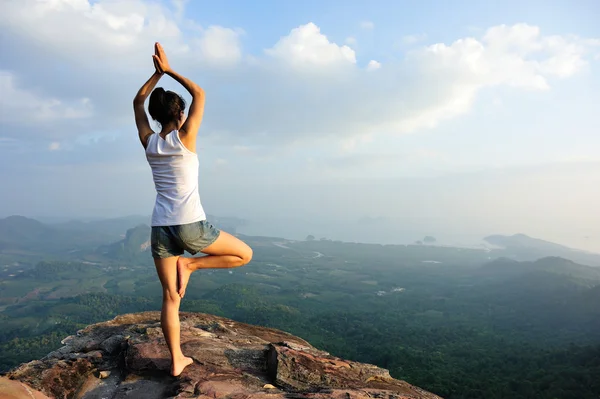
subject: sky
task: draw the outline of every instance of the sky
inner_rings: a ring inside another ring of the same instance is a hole
[[[489,234],[524,234],[600,252],[600,21],[600,3],[596,1],[343,1],[290,1],[112,0],[5,0],[0,3],[0,184],[0,216],[84,218],[151,214],[155,195],[151,174],[135,129],[132,105],[134,94],[153,72],[151,56],[156,40],[162,44],[174,69],[200,84],[206,91],[205,116],[199,133],[200,195],[207,214],[248,219],[245,233],[301,238],[307,235],[360,242],[407,243],[431,234],[446,244],[470,244]],[[163,77],[158,85],[190,96],[169,77]]]

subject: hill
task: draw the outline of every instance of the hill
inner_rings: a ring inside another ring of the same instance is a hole
[[[108,235],[97,231],[82,231],[62,229],[56,228],[33,219],[21,216],[11,216],[0,220],[0,251],[9,253],[17,251],[28,251],[34,253],[65,253],[71,251],[78,251],[87,248],[93,248],[103,243],[110,239]]]
[[[51,227],[57,229],[70,231],[89,232],[104,234],[115,240],[121,239],[126,231],[134,226],[150,223],[150,216],[141,216],[134,215],[130,216],[90,221],[72,220],[68,222],[54,224],[50,224]]]
[[[122,217],[88,221],[77,220],[73,220],[66,222],[50,224],[50,226],[57,229],[73,231],[93,232],[106,234],[111,236],[115,239],[122,239],[123,233],[134,226],[143,225],[150,225],[151,220],[151,216],[132,215]],[[246,224],[246,220],[234,217],[221,217],[208,214],[206,218],[220,228],[235,234],[237,228]]]
[[[578,281],[584,284],[593,285],[600,283],[600,268],[593,267],[579,264],[567,259],[559,257],[545,257],[534,261],[525,261],[521,262],[506,258],[500,258],[486,264],[481,267],[481,275],[496,278],[514,277],[537,271],[545,272],[560,275],[574,281]]]
[[[100,247],[97,252],[105,256],[113,259],[128,260],[134,260],[141,257],[149,258],[150,240],[151,228],[144,224],[142,224],[130,229],[128,229],[123,239],[111,244]]]
[[[531,237],[524,234],[516,234],[511,236],[497,235],[489,235],[483,239],[491,244],[507,248],[526,248],[550,251],[571,251],[572,249],[566,246],[551,242]]]
[[[122,249],[130,256],[131,249],[129,245],[140,245],[147,240],[139,241],[138,237],[145,236],[146,231],[140,230],[140,226],[149,226],[151,217],[141,216],[129,216],[125,217],[90,221],[73,220],[68,222],[48,224],[27,217],[14,215],[0,220],[0,251],[7,253],[21,253],[25,251],[29,253],[62,254],[94,250],[102,247],[105,252],[111,244],[126,245]],[[234,234],[238,226],[244,225],[245,220],[231,217],[219,217],[208,215],[208,219],[212,221],[216,226]],[[113,245],[108,251],[112,252],[117,251]],[[123,258],[123,251],[120,252],[119,258]],[[137,238],[131,238],[132,233]]]
[[[516,234],[511,236],[499,235],[491,235],[484,238],[486,242],[500,248],[492,251],[493,254],[498,254],[499,257],[505,257],[512,258],[516,260],[533,260],[545,257],[560,257],[569,259],[582,264],[593,266],[600,266],[600,254],[575,249],[559,244],[531,237],[524,234]]]

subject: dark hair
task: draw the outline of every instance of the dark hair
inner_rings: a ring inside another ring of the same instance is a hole
[[[161,87],[157,87],[152,93],[150,97],[148,110],[152,118],[157,121],[163,126],[175,121],[179,120],[181,112],[185,110],[186,105],[184,99],[177,93],[170,91],[166,91]]]

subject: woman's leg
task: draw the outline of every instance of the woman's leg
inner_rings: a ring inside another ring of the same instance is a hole
[[[161,259],[154,259],[157,272],[162,285],[163,293],[163,298],[161,314],[161,325],[166,342],[171,354],[172,363],[171,366],[171,374],[174,376],[181,374],[185,367],[194,362],[192,359],[183,355],[180,344],[180,329],[179,310],[181,299],[177,291],[177,261],[179,257],[175,256]]]
[[[180,257],[177,263],[178,283],[178,292],[181,298],[183,298],[191,273],[199,269],[233,268],[242,266],[250,262],[252,258],[253,252],[248,245],[231,234],[221,231],[219,236],[215,242],[201,251],[208,256],[193,258]]]

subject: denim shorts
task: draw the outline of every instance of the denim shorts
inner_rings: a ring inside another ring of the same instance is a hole
[[[206,220],[196,222],[182,225],[166,226],[153,226],[151,232],[151,251],[153,258],[164,258],[183,255],[185,250],[193,255],[201,251],[216,241],[220,234],[219,230]]]

